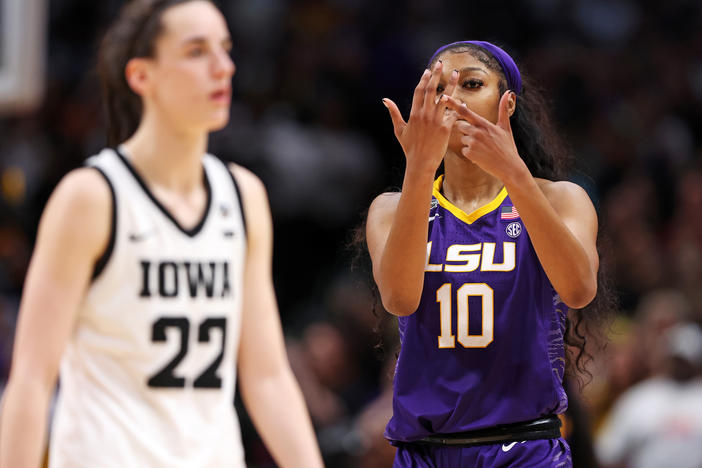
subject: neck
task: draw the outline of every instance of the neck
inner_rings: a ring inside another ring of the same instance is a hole
[[[207,148],[207,133],[202,131],[189,131],[176,129],[165,119],[159,118],[145,113],[141,123],[135,134],[124,143],[125,148],[130,156],[130,160],[148,183],[165,187],[177,191],[187,192],[201,186],[203,178],[203,170],[201,160]]]
[[[463,157],[449,152],[444,159],[445,174],[442,189],[444,196],[453,203],[459,205],[468,205],[475,204],[480,206],[488,202],[496,197],[504,185],[499,179],[484,171],[480,167]]]

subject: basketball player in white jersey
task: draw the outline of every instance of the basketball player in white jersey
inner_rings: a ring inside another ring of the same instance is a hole
[[[271,280],[272,228],[265,190],[259,179],[239,166],[228,167],[206,152],[208,133],[227,124],[234,64],[230,58],[231,39],[223,16],[209,0],[139,0],[131,2],[104,38],[98,63],[108,106],[111,148],[88,160],[87,166],[66,175],[51,197],[43,214],[22,297],[10,378],[5,393],[0,424],[0,467],[39,467],[42,458],[49,402],[60,371],[60,387],[51,434],[49,465],[55,467],[243,467],[244,458],[233,400],[237,373],[244,403],[276,462],[283,467],[322,467],[322,462],[305,404],[288,364]]]

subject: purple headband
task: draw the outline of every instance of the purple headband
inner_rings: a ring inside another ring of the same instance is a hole
[[[437,56],[447,49],[462,45],[470,44],[475,45],[483,49],[494,57],[500,65],[506,78],[508,88],[518,94],[521,92],[522,85],[520,72],[512,57],[499,47],[487,41],[459,41],[442,46],[433,54],[428,63],[431,64]]]

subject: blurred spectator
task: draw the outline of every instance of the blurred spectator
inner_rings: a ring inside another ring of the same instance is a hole
[[[659,468],[665,466],[680,468],[699,468],[702,464],[702,328],[693,322],[682,322],[669,330],[661,344],[665,359],[665,367],[662,372],[641,382],[625,392],[617,402],[597,440],[597,455],[605,467]]]
[[[697,319],[702,321],[702,278],[702,221],[693,216],[688,215],[702,208],[702,170],[695,165],[682,173],[679,181],[675,206],[675,214],[670,226],[671,236],[672,266],[675,277],[675,282],[691,303],[693,308],[693,313]]]
[[[605,201],[604,219],[603,223],[616,248],[612,249],[614,270],[614,279],[621,296],[621,305],[624,309],[633,310],[642,294],[653,289],[664,286],[666,279],[669,275],[666,269],[667,265],[655,228],[658,221],[656,207],[658,197],[655,190],[654,182],[643,173],[634,173],[629,175],[610,191]]]
[[[638,365],[633,366],[634,380],[628,385],[644,378],[661,374],[667,364],[669,349],[666,334],[670,328],[681,322],[690,318],[690,304],[678,290],[666,289],[649,292],[641,301],[635,316],[636,329],[635,360]]]
[[[380,395],[363,409],[355,422],[354,427],[360,441],[360,448],[356,456],[354,467],[361,468],[383,468],[392,466],[396,450],[384,437],[385,427],[392,414],[392,380],[397,357],[390,353],[385,361],[382,373],[382,385]]]
[[[633,385],[644,379],[661,372],[665,347],[661,344],[662,338],[670,327],[688,318],[690,309],[689,303],[681,293],[672,289],[654,290],[644,296],[632,318],[618,317],[609,333],[609,342],[607,347],[596,355],[591,366],[593,381],[585,390],[585,397],[594,430],[598,430],[609,413],[614,402]]]

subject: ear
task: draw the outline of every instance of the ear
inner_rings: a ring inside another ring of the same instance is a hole
[[[507,108],[509,118],[513,115],[516,109],[516,104],[517,98],[516,94],[512,91],[510,91],[508,99]]]
[[[132,58],[127,63],[125,70],[125,78],[130,88],[139,96],[143,96],[148,92],[150,85],[150,74],[147,59],[143,58]]]

